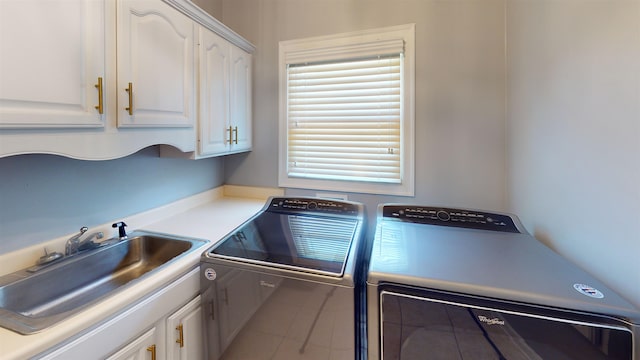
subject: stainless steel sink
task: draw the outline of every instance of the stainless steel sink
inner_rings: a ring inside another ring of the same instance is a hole
[[[25,269],[0,277],[0,326],[24,334],[36,333],[74,314],[116,291],[120,291],[174,260],[200,247],[206,241],[150,232],[135,231],[129,234],[128,239],[120,241],[116,239],[109,240],[101,247],[68,257],[41,269]]]

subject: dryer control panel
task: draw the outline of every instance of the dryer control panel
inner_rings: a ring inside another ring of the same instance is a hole
[[[424,224],[445,226],[498,231],[516,233],[520,233],[513,220],[509,215],[484,212],[466,209],[462,209],[408,205],[385,205],[383,208],[383,216],[385,219],[390,218],[404,221]]]

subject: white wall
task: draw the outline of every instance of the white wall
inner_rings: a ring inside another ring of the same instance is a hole
[[[415,198],[375,196],[352,194],[350,199],[364,202],[370,208],[385,201],[414,202],[503,210],[505,206],[504,67],[504,0],[262,0],[224,0],[222,10],[224,23],[256,45],[254,57],[254,152],[225,158],[226,183],[255,186],[277,186],[278,100],[278,41],[411,23],[416,23],[416,194]],[[289,190],[290,195],[300,191]]]
[[[222,20],[222,0],[192,0],[194,4],[195,4],[210,14],[217,19]]]
[[[417,64],[416,93],[417,187],[415,199],[351,194],[349,198],[366,203],[371,212],[376,203],[393,201],[464,206],[511,211],[519,215],[535,236],[606,283],[636,304],[640,304],[640,158],[640,1],[636,0],[395,0],[222,0],[223,21],[257,46],[254,61],[254,100],[255,152],[225,158],[226,183],[263,186],[277,186],[277,57],[278,41],[413,22],[416,26]],[[315,194],[311,191],[288,189],[288,194]]]
[[[508,134],[508,160],[509,209],[520,215],[529,231],[560,253],[608,284],[636,305],[640,303],[640,0],[584,1],[560,0],[513,1],[508,2],[507,14]]]

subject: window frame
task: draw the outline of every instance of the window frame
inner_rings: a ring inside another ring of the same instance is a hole
[[[316,37],[279,42],[279,126],[278,183],[279,187],[310,189],[322,191],[336,191],[404,196],[414,196],[415,190],[414,147],[415,107],[415,23],[397,26]],[[347,60],[375,55],[377,51],[387,43],[392,44],[402,40],[405,48],[401,57],[403,61],[401,132],[401,183],[382,183],[363,181],[330,180],[299,177],[289,177],[288,172],[288,124],[287,93],[287,63],[302,63],[310,57],[315,61],[330,60]]]

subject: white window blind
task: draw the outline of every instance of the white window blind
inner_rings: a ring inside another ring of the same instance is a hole
[[[285,188],[293,188],[410,196],[414,195],[414,158],[415,78],[415,24],[407,24],[382,28],[283,41],[279,43],[279,139],[278,185]]]
[[[391,183],[400,183],[402,179],[401,154],[402,78],[402,52],[390,55],[369,57],[364,59],[297,64],[287,64],[288,177]]]

